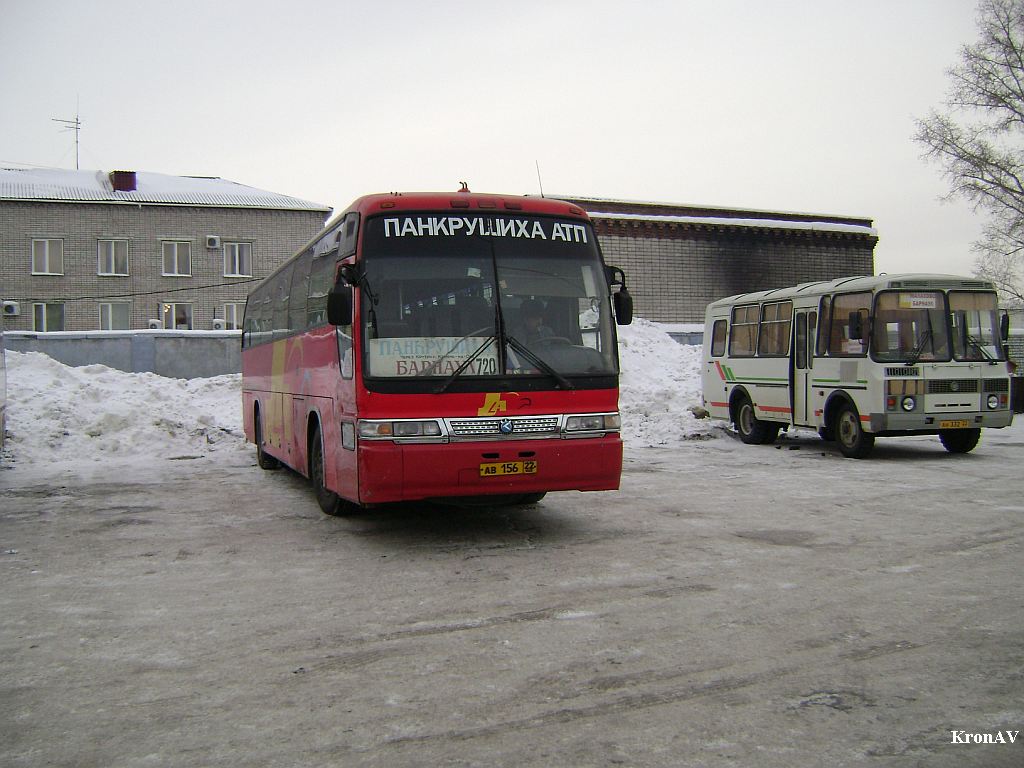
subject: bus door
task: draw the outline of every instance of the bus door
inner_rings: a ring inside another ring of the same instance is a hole
[[[810,392],[810,380],[812,372],[817,313],[813,310],[797,309],[794,313],[794,336],[792,358],[791,401],[794,424],[805,425],[809,424],[808,403]]]

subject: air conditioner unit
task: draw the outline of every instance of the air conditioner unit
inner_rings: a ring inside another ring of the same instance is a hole
[[[212,326],[211,326],[213,330],[225,330],[226,326],[226,320],[218,318],[214,318],[212,321]]]
[[[2,314],[6,317],[15,317],[21,315],[21,310],[19,302],[15,301],[4,301],[2,305]]]
[[[221,239],[219,236],[215,236],[211,235],[206,237],[206,244],[207,248],[212,249],[221,248]]]
[[[148,322],[148,329],[162,329],[163,325],[162,321],[158,319],[150,319]]]

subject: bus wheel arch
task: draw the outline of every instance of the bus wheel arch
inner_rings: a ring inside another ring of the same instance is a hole
[[[830,412],[833,416],[826,422],[832,425],[832,432],[842,454],[848,458],[854,458],[858,459],[867,457],[873,449],[875,437],[872,433],[865,432],[862,426],[859,412],[852,400],[844,397],[837,399],[837,404]]]
[[[353,507],[337,494],[326,487],[326,474],[325,457],[321,424],[318,414],[311,412],[308,417],[307,424],[307,462],[307,472],[318,504],[323,512],[332,516],[341,516],[351,513]]]
[[[264,441],[264,437],[262,421],[262,413],[258,399],[254,404],[253,418],[254,440],[256,445],[257,457],[257,463],[260,468],[266,470],[275,470],[280,468],[280,461],[266,453],[263,449]]]
[[[781,424],[761,420],[756,417],[756,412],[751,398],[745,389],[736,387],[730,397],[730,412],[733,423],[743,443],[757,445],[774,442],[778,434]]]

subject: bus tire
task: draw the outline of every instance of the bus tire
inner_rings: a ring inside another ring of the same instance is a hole
[[[961,429],[939,430],[939,439],[946,450],[951,453],[958,454],[968,453],[976,447],[980,439],[981,433],[981,428],[973,428],[969,429]]]
[[[255,440],[257,453],[257,463],[260,468],[266,470],[275,470],[280,468],[280,461],[266,453],[263,449],[263,439],[262,418],[258,409],[255,414],[254,421]]]
[[[747,396],[742,396],[739,400],[736,407],[734,424],[742,442],[746,444],[758,445],[773,442],[777,437],[780,425],[762,421],[756,418],[753,404]]]
[[[874,435],[863,430],[857,410],[851,403],[845,403],[838,410],[833,431],[842,454],[848,458],[864,458],[871,453],[874,443]]]
[[[337,494],[325,487],[325,472],[322,440],[319,425],[314,427],[310,438],[309,451],[309,476],[318,504],[323,512],[332,516],[341,516],[349,512],[348,505]]]

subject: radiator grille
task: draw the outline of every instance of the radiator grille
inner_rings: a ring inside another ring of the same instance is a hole
[[[978,393],[979,382],[975,379],[950,379],[948,380],[932,380],[928,381],[928,393],[933,394],[962,393]]]
[[[984,381],[984,387],[983,391],[987,393],[998,392],[1009,392],[1009,379],[988,379]]]
[[[526,435],[551,434],[557,434],[560,428],[558,416],[541,416],[537,417],[517,417],[508,419],[513,424],[513,431],[507,435],[501,432],[500,425],[504,418],[454,419],[450,420],[451,434],[455,437],[511,437]]]
[[[921,375],[918,367],[899,366],[901,367],[887,367],[885,370],[885,375],[889,377],[917,377]]]

